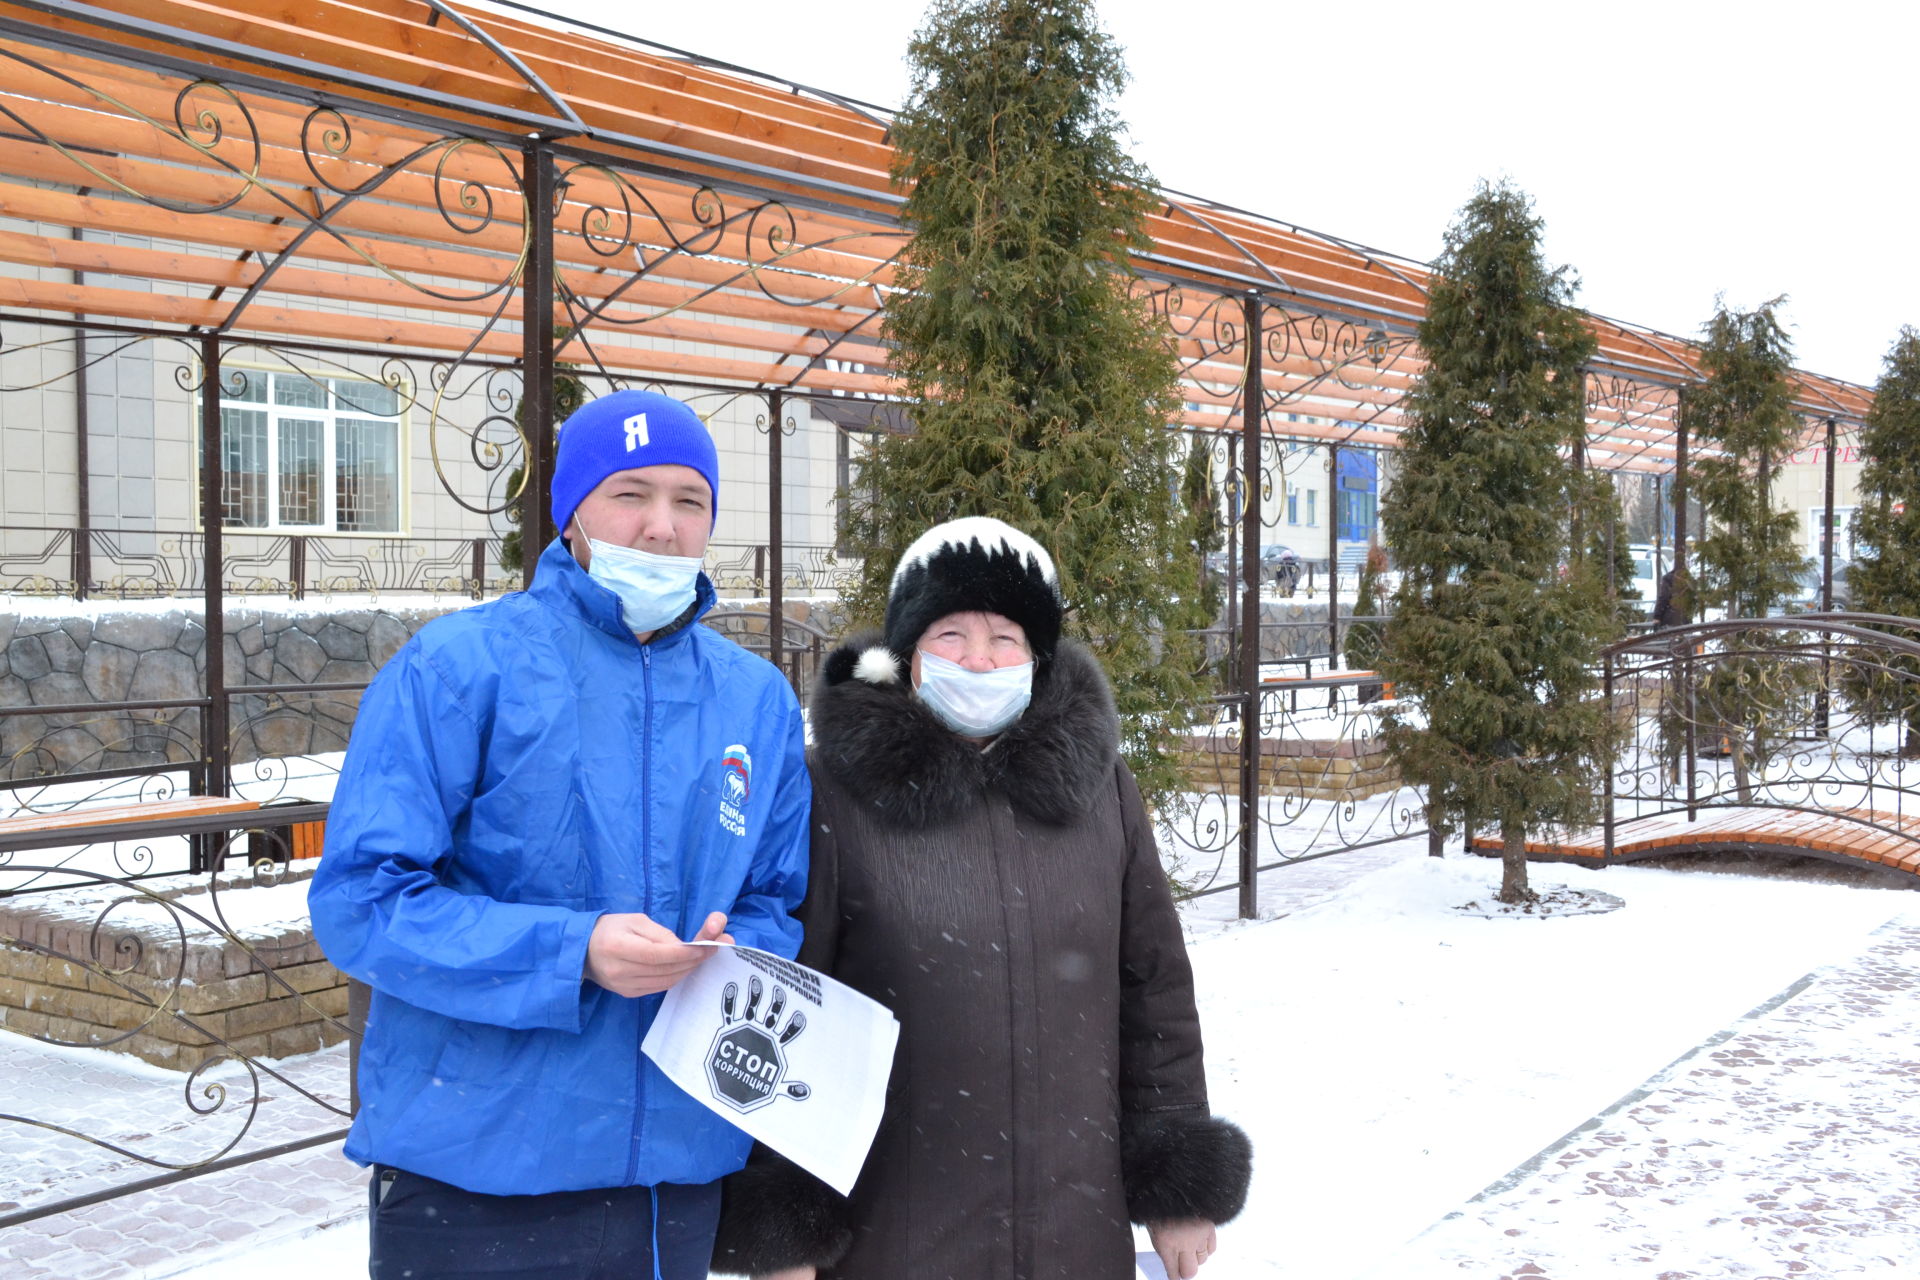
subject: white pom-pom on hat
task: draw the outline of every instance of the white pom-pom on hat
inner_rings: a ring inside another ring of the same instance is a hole
[[[897,658],[883,645],[873,645],[864,650],[857,661],[853,674],[859,679],[870,684],[881,685],[896,683],[899,679],[899,667]]]

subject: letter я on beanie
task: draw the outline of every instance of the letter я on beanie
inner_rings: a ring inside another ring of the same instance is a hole
[[[699,473],[709,484],[717,521],[719,487],[717,450],[705,425],[692,409],[674,398],[652,391],[622,390],[590,400],[568,417],[558,431],[558,448],[551,488],[553,525],[564,534],[581,501],[610,475],[623,470],[666,464],[683,465]]]

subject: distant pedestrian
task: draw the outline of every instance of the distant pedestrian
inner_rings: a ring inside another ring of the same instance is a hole
[[[1664,629],[1686,625],[1690,620],[1687,610],[1684,606],[1684,597],[1689,594],[1681,589],[1678,566],[1662,574],[1658,582],[1652,619],[1656,627]]]

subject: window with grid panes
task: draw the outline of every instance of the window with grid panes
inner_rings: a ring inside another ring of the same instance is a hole
[[[402,403],[396,390],[379,383],[354,379],[315,379],[292,373],[240,370],[223,373],[221,384],[222,519],[225,527],[309,533],[397,533],[403,528],[401,457]]]

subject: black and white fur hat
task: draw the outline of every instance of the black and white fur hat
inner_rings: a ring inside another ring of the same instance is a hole
[[[1056,569],[1050,555],[1036,540],[992,517],[965,517],[935,526],[920,536],[903,554],[893,574],[884,627],[884,645],[870,647],[861,656],[853,674],[870,683],[890,683],[907,670],[918,641],[932,623],[952,613],[976,611],[998,613],[1020,624],[1036,659],[1042,666],[1051,658],[1058,643],[1064,611]]]

